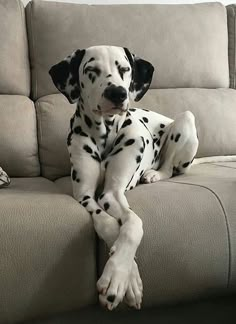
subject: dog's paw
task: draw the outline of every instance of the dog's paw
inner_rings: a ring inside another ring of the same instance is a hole
[[[144,183],[148,184],[149,183],[154,183],[161,180],[161,176],[160,172],[159,172],[155,170],[151,169],[146,171],[145,171],[141,179],[141,182]]]
[[[112,310],[117,307],[124,297],[128,287],[130,274],[132,268],[130,267],[123,266],[117,262],[111,257],[106,264],[102,275],[97,283],[97,288],[100,295],[99,298],[101,304],[109,310]]]
[[[141,278],[139,272],[138,267],[136,262],[134,261],[133,263],[132,270],[130,275],[129,282],[124,301],[128,306],[133,307],[139,310],[141,308],[143,293],[143,286]]]

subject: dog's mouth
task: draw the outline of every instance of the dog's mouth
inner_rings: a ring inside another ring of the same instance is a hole
[[[124,105],[123,104],[121,105],[111,105],[103,107],[100,107],[99,105],[98,109],[95,109],[92,111],[96,114],[101,115],[112,115],[117,114],[121,115],[126,112],[127,112],[128,108],[128,104]]]

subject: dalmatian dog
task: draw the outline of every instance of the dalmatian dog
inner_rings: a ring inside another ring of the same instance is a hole
[[[152,183],[169,178],[173,176],[187,172],[190,168],[198,148],[198,140],[195,125],[195,119],[192,113],[188,111],[180,114],[173,120],[157,113],[144,109],[130,108],[130,100],[139,101],[144,95],[151,84],[154,68],[151,63],[134,55],[126,48],[111,46],[94,46],[86,49],[76,51],[51,68],[49,72],[54,83],[61,93],[65,95],[70,103],[77,103],[76,111],[70,122],[70,130],[67,141],[71,164],[71,173],[74,197],[91,215],[95,229],[100,238],[104,240],[110,249],[110,255],[102,274],[97,284],[100,302],[110,310],[115,309],[124,298],[128,305],[140,309],[143,295],[143,288],[135,256],[143,235],[142,221],[130,207],[125,195],[125,191],[133,189],[138,183]]]

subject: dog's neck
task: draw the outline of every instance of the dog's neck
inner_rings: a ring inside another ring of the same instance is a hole
[[[116,114],[114,115],[102,115],[94,113],[90,109],[86,109],[86,105],[82,98],[81,98],[77,104],[77,108],[76,111],[77,121],[74,126],[80,125],[83,131],[96,141],[96,145],[98,146],[100,152],[102,153],[106,151],[110,148],[116,137],[122,125],[126,118],[127,113],[126,112],[121,115]]]

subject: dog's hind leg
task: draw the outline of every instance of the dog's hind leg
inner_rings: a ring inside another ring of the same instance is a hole
[[[151,183],[156,182],[160,180],[164,180],[176,175],[186,173],[190,168],[197,151],[198,147],[198,141],[196,129],[195,124],[195,120],[194,116],[191,112],[187,111],[177,115],[175,120],[168,127],[167,139],[161,151],[161,157],[160,168],[157,170],[150,169],[146,171],[143,175],[142,180],[143,183]]]

